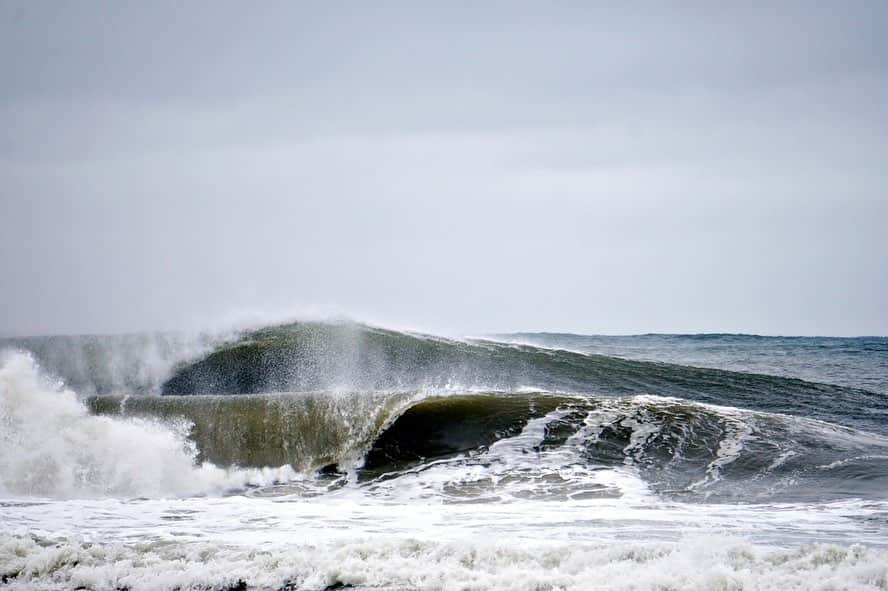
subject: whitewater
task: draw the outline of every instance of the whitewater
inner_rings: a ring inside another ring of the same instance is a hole
[[[267,589],[888,589],[888,339],[779,339],[738,335],[645,335],[631,338],[528,333],[455,340],[340,321],[292,323],[218,333],[0,339],[0,589],[186,590]]]

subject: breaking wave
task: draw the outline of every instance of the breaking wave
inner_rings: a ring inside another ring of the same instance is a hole
[[[888,487],[888,439],[880,434],[888,408],[883,396],[862,390],[777,377],[620,359],[488,341],[461,341],[391,331],[353,323],[303,322],[245,332],[199,350],[184,346],[165,357],[162,370],[137,388],[114,395],[89,395],[126,382],[96,380],[80,395],[40,374],[34,353],[7,353],[2,362],[0,412],[0,486],[7,494],[55,496],[181,495],[215,493],[283,482],[313,483],[304,490],[330,489],[347,483],[380,488],[409,473],[438,478],[431,494],[457,501],[510,497],[565,498],[626,493],[630,485],[612,485],[602,474],[632,473],[654,494],[683,500],[744,502],[883,498]],[[90,370],[77,369],[74,382],[110,375],[98,360]],[[57,378],[67,370],[42,349],[46,373]]]
[[[307,474],[319,469],[325,474],[353,474],[361,483],[396,477],[409,471],[440,469],[441,464],[482,467],[489,479],[494,449],[511,446],[511,455],[504,460],[509,471],[532,455],[549,473],[631,466],[657,494],[686,499],[754,502],[762,499],[824,500],[866,496],[881,498],[888,486],[888,441],[884,437],[816,420],[653,396],[611,397],[530,392],[483,392],[438,394],[374,392],[220,396],[114,397],[93,398],[88,402],[93,412],[123,416],[131,420],[161,419],[190,425],[187,435],[196,448],[198,460],[212,465],[257,467],[289,465]],[[558,489],[564,498],[585,489],[587,481],[574,475]],[[459,485],[450,488],[459,497]]]
[[[0,490],[6,495],[66,497],[139,496],[190,495],[239,488],[251,483],[266,484],[286,478],[295,473],[288,466],[278,470],[244,470],[220,468],[210,463],[195,463],[196,449],[194,442],[186,437],[189,426],[184,420],[160,421],[156,418],[115,418],[93,415],[74,393],[41,375],[32,357],[21,353],[6,353],[0,359]]]
[[[240,394],[305,391],[338,391],[483,390],[512,391],[528,389],[616,396],[645,394],[677,397],[708,403],[816,418],[870,431],[885,432],[888,400],[881,394],[860,389],[773,376],[623,359],[613,357],[483,340],[456,340],[388,330],[349,322],[331,323],[301,322],[249,331],[192,360],[178,363],[160,387],[161,393],[170,395],[217,394]]]
[[[0,342],[0,425],[0,587],[7,589],[183,590],[482,589],[887,589],[888,401],[875,391],[788,378],[626,359],[485,340],[452,340],[352,324],[303,322],[210,337],[52,337]]]

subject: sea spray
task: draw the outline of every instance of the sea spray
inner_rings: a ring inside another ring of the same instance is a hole
[[[0,349],[24,350],[30,352],[45,374],[63,382],[81,396],[117,394],[151,395],[159,393],[161,384],[168,379],[178,365],[199,358],[224,343],[237,338],[239,333],[220,329],[214,332],[192,333],[146,333],[111,335],[61,335],[38,337],[0,338]]]
[[[290,477],[294,472],[287,466],[279,472],[220,468],[210,463],[195,464],[196,448],[186,435],[190,426],[186,422],[139,418],[124,419],[92,415],[74,392],[42,376],[31,354],[5,351],[0,359],[0,489],[7,495],[70,497],[193,495],[203,493],[216,493],[243,486],[252,481],[267,482]]]

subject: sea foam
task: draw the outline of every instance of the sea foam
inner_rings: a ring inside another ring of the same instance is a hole
[[[295,589],[318,590],[342,586],[381,589],[467,590],[636,590],[640,589],[727,590],[876,590],[888,588],[888,551],[855,546],[814,545],[798,549],[781,549],[757,546],[738,539],[707,536],[674,543],[627,542],[602,545],[575,543],[514,544],[507,542],[443,542],[393,538],[352,539],[326,543],[263,548],[205,543],[159,542],[129,545],[57,540],[52,543],[3,535],[0,539],[0,567],[10,591],[38,588],[150,591],[172,589],[219,589],[246,588],[258,590]]]

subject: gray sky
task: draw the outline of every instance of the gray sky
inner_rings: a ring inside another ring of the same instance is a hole
[[[206,325],[247,311],[345,314],[383,324],[454,333],[519,330],[556,330],[599,333],[730,331],[782,334],[888,334],[888,2],[739,3],[416,2],[43,2],[0,0],[0,333],[104,332]]]

